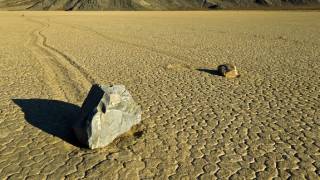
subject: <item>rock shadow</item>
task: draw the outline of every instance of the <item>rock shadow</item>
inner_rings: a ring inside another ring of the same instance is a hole
[[[222,76],[219,72],[218,70],[212,69],[200,68],[196,70],[199,70],[197,71],[208,73],[215,76]]]
[[[76,105],[61,101],[56,100],[40,99],[12,99],[12,101],[20,107],[24,113],[26,121],[33,126],[38,128],[47,133],[60,138],[65,141],[73,145],[79,147],[83,147],[78,141],[73,133],[72,126],[77,119],[77,115],[78,115],[80,111],[80,107]]]

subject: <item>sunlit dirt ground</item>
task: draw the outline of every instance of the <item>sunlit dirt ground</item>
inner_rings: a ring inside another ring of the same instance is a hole
[[[320,12],[286,11],[223,11],[217,12],[16,12],[0,12],[0,179],[40,178],[59,179],[101,178],[108,179],[177,179],[181,178],[220,179],[230,178],[239,179],[295,178],[319,179],[320,169]],[[78,145],[70,128],[92,83],[109,84],[124,84],[143,110],[141,132],[119,139],[105,149],[89,150]],[[229,79],[216,75],[214,70],[221,63],[234,63],[242,76],[236,79]]]

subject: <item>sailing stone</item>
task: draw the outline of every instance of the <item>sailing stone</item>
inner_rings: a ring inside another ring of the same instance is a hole
[[[100,148],[104,147],[111,143],[114,139],[131,129],[131,127],[141,122],[141,110],[140,106],[135,103],[132,97],[124,85],[112,85],[108,86],[104,85],[96,85],[98,84],[92,86],[92,87],[81,108],[80,114],[79,121],[77,121],[73,127],[76,136],[80,142],[85,145],[91,149]]]
[[[228,78],[235,78],[240,77],[240,76],[235,65],[231,64],[223,64],[218,66],[218,71],[220,75],[225,77]]]

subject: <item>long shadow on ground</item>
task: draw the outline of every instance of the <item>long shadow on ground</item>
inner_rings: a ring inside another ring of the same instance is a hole
[[[202,68],[197,69],[198,71],[203,72],[216,76],[222,76],[219,72],[218,70],[212,69]]]
[[[72,130],[72,125],[77,119],[77,115],[79,114],[80,108],[76,105],[68,103],[62,101],[43,99],[12,99],[14,103],[18,105],[22,110],[24,112],[26,121],[32,125],[38,128],[47,133],[60,138],[65,141],[77,147],[81,147],[74,134]]]

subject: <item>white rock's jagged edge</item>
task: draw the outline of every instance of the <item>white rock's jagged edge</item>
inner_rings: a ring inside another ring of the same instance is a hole
[[[141,122],[141,108],[134,101],[130,94],[123,85],[106,86],[102,85],[94,85],[91,89],[88,96],[82,106],[81,110],[80,121],[76,124],[74,129],[77,137],[81,143],[87,145],[90,149],[94,149],[104,147],[111,143],[115,139],[119,136],[131,129],[131,127]],[[102,97],[99,96],[103,93]]]

